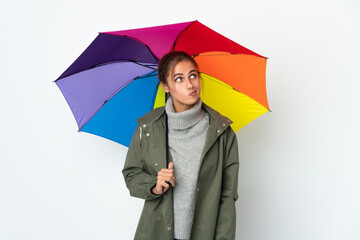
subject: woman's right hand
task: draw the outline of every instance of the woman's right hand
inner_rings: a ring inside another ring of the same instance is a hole
[[[175,186],[175,179],[173,171],[173,162],[170,162],[168,166],[170,167],[168,168],[163,168],[158,172],[157,181],[156,185],[151,190],[153,194],[159,195],[168,190],[170,186],[169,185],[169,184],[164,181],[166,181],[170,182],[173,187]],[[163,190],[164,187],[164,192]]]

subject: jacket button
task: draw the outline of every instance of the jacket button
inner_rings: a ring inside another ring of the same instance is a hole
[[[146,124],[143,124],[144,129],[146,126]]]
[[[158,165],[158,163],[157,163],[154,164],[156,168]]]
[[[220,133],[220,130],[218,128],[217,133]]]
[[[166,227],[168,228],[166,229],[170,231],[171,229],[171,227]]]
[[[146,136],[149,137],[150,135],[150,133],[146,133]]]
[[[197,188],[197,191],[199,191],[199,188]]]
[[[223,126],[226,126],[225,122],[224,124],[223,122]]]

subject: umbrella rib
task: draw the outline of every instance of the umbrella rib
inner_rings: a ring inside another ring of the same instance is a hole
[[[134,81],[138,79],[140,79],[153,76],[158,75],[156,74],[145,74],[147,75],[138,76],[130,80],[123,85],[119,88],[111,95],[109,96],[107,100],[104,101],[103,105],[105,104],[115,95],[121,90],[127,86],[129,84]]]
[[[79,128],[78,132],[80,132],[83,127],[94,117],[107,102],[120,91],[132,82],[138,79],[149,77],[157,75],[158,74],[147,74],[149,75],[139,76],[138,76],[128,81],[123,85],[120,87],[105,100],[104,102],[93,114],[83,125],[81,128]]]
[[[239,92],[239,91],[227,84],[223,82],[219,81],[217,81],[211,78],[207,78],[207,80],[210,80],[218,84],[231,89],[235,90]],[[209,74],[208,76],[210,76]]]
[[[210,80],[217,84],[221,85],[228,88],[243,94],[243,93],[231,86],[221,81],[218,81],[211,78],[206,79],[209,80]],[[208,76],[210,76],[209,74]]]
[[[118,92],[129,84],[135,79],[137,78],[134,78],[130,80],[123,85],[119,88],[104,101],[104,102],[93,114],[83,125],[78,131],[78,132],[81,131],[82,128],[94,117],[107,102]]]
[[[228,55],[226,56],[235,55],[248,55],[250,54],[242,53],[234,53],[226,52],[220,53],[220,51],[213,51],[217,53],[210,54],[208,51],[205,56],[203,53],[200,57],[215,56]],[[194,54],[193,57],[194,58],[200,55],[201,54]]]
[[[118,59],[120,60],[116,60],[105,62],[99,63],[95,65],[93,65],[87,68],[73,73],[64,77],[53,81],[54,82],[56,82],[70,76],[93,69],[99,67],[109,64],[117,63],[122,62],[131,62],[139,65],[153,70],[158,70],[155,68],[150,67],[153,66],[157,66],[157,64],[139,64],[141,63],[134,61],[136,60],[122,59]]]
[[[148,65],[142,64],[133,60],[131,60],[129,61],[139,65],[153,70],[157,70],[158,69],[154,68],[150,66],[158,66],[156,65]]]
[[[133,80],[140,79],[148,77],[157,76],[157,74],[150,74],[148,75],[142,76],[138,76],[133,79]]]
[[[219,81],[212,79],[213,78],[215,78],[211,76],[212,78],[208,78],[205,80],[209,80],[212,81],[217,84],[221,85],[237,92],[244,95],[249,97],[249,96],[240,91],[225,83],[221,81]],[[271,110],[265,107],[265,106],[254,99],[253,100],[255,101],[260,105],[266,109],[270,112],[272,112]],[[211,75],[207,75],[209,76]]]
[[[183,32],[189,28],[190,26],[196,22],[198,22],[198,20],[196,20],[191,23],[179,33],[175,40],[173,45],[170,51],[174,51],[175,50],[175,46],[177,41]]]
[[[139,39],[131,36],[125,35],[120,35],[122,36],[138,42],[146,47],[154,58],[156,58],[154,59],[158,62],[160,61],[158,57],[152,52],[149,46]]]

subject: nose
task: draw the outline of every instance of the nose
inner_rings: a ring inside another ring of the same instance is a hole
[[[187,89],[192,89],[193,88],[193,84],[191,80],[188,78],[186,80],[186,85]]]

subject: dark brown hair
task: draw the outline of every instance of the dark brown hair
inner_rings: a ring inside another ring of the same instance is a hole
[[[172,76],[174,68],[176,64],[182,61],[189,61],[193,63],[199,75],[201,73],[200,72],[198,64],[194,59],[194,58],[185,52],[183,51],[174,51],[166,54],[162,57],[159,63],[158,68],[158,77],[160,81],[166,84],[166,80],[170,73]]]

